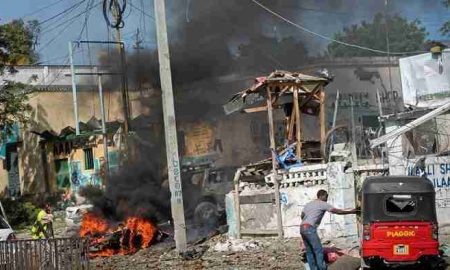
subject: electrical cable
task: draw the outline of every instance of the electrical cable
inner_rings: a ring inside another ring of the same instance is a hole
[[[42,48],[36,52],[39,53],[46,47],[55,40],[65,31],[69,28],[68,26],[72,24],[76,19],[87,12],[86,10],[82,12],[74,16],[63,23],[59,25],[62,25],[67,23],[70,24],[66,27],[65,27],[60,31],[52,38],[46,43],[44,45],[40,46]],[[92,8],[91,8],[87,11],[91,10],[100,4],[99,2],[96,6],[95,4]]]
[[[58,4],[63,1],[65,0],[58,0],[54,2],[49,4],[48,5],[26,14],[21,17],[22,18],[30,17],[31,16],[38,13],[43,10],[49,8]]]
[[[342,41],[337,40],[321,34],[315,32],[286,18],[281,15],[278,13],[270,9],[261,3],[256,0],[250,0],[260,7],[270,13],[274,16],[292,25],[301,30],[310,34],[321,38],[332,42],[335,42],[342,45],[355,48],[373,52],[384,54],[388,54],[388,52],[367,47],[349,43]],[[413,54],[420,53],[424,53],[428,51],[412,51],[410,52],[389,52],[390,54],[397,55]]]
[[[39,25],[42,25],[62,15],[70,11],[71,11],[79,6],[84,2],[87,0],[82,0],[82,1],[75,4],[66,9],[59,13],[51,17],[40,22],[39,21]]]
[[[85,10],[75,15],[61,23],[51,28],[50,28],[40,34],[42,35],[46,34],[68,23],[72,23],[74,20],[75,19],[85,14],[86,12],[86,10]],[[89,11],[100,5],[102,3],[97,3],[96,5],[92,6],[89,10]]]
[[[153,19],[154,20],[155,20],[154,16],[151,15],[147,13],[142,9],[138,7],[137,7],[133,4],[130,2],[129,4],[131,7],[136,9],[141,12],[145,15]]]

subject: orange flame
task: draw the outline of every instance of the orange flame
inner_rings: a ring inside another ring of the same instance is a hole
[[[141,248],[148,248],[156,234],[157,230],[155,226],[148,220],[138,217],[130,217],[126,219],[125,223],[117,226],[112,226],[104,219],[92,213],[88,213],[83,216],[80,232],[80,236],[84,237],[89,236],[90,238],[90,246],[99,249],[94,251],[90,251],[90,257],[105,257],[120,254],[126,255],[134,253]],[[113,235],[120,236],[120,240],[112,244],[109,242],[113,237],[110,236]]]
[[[87,213],[83,215],[83,218],[81,226],[80,233],[79,233],[81,237],[84,237],[89,235],[102,234],[106,233],[109,227],[107,222],[103,219],[97,216],[93,213]]]

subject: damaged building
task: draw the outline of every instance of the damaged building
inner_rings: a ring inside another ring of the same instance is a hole
[[[418,61],[410,58],[394,59],[400,66],[384,68],[379,67],[376,72],[372,69],[360,66],[346,67],[354,70],[353,76],[357,76],[359,80],[351,80],[335,88],[334,82],[326,85],[327,98],[338,102],[337,106],[328,106],[326,123],[330,126],[327,136],[320,135],[317,123],[323,124],[324,120],[316,116],[309,127],[305,121],[301,126],[307,133],[309,129],[316,132],[316,138],[321,138],[323,159],[314,164],[294,150],[296,166],[287,166],[282,159],[290,147],[289,133],[285,134],[282,151],[272,155],[272,160],[253,162],[238,169],[235,176],[235,190],[227,194],[227,215],[230,236],[239,238],[243,235],[276,235],[288,237],[299,237],[300,214],[302,206],[314,199],[319,188],[329,190],[329,202],[338,208],[354,208],[358,203],[358,194],[363,181],[367,176],[380,175],[426,175],[435,185],[438,217],[441,234],[447,234],[449,217],[446,211],[448,199],[448,124],[448,80],[445,74],[446,64],[430,53],[415,56]],[[337,216],[326,214],[318,233],[326,239],[340,237],[356,240],[358,230],[355,216]],[[362,91],[357,94],[349,93],[348,100],[332,97],[331,91],[341,93],[363,81],[367,82],[359,86],[371,87],[369,91]],[[262,93],[271,87],[269,78],[275,76],[276,71],[263,79],[257,78],[254,85],[249,89],[258,89]],[[253,105],[255,98],[241,94],[249,90],[238,93],[246,105]],[[343,132],[340,136],[335,129],[339,121],[346,122],[341,128]],[[278,105],[280,91],[277,96],[273,108],[283,108]],[[278,114],[278,121],[284,121],[284,114]],[[281,72],[281,77],[289,76],[290,72]],[[345,74],[343,78],[335,77],[335,81],[345,80]],[[436,80],[441,82],[441,87],[436,88]],[[295,83],[302,85],[303,81],[299,78]],[[265,145],[269,149],[273,148],[273,143]],[[423,89],[424,93],[418,93],[416,89]],[[300,103],[309,99],[299,98]],[[272,122],[270,115],[265,121]]]

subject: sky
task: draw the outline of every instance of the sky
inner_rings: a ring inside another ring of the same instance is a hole
[[[114,40],[114,34],[115,30],[107,27],[101,9],[101,0],[0,0],[0,23],[5,23],[17,19],[45,21],[72,6],[75,7],[66,13],[48,21],[41,25],[41,33],[36,50],[40,56],[40,63],[45,64],[67,64],[68,42],[80,39],[101,40]],[[344,27],[365,20],[370,20],[376,10],[384,0],[365,0],[365,5],[369,8],[359,9],[354,7],[364,0],[332,0],[342,3],[337,10],[310,11],[304,10],[294,20],[306,27],[323,35],[330,36]],[[450,11],[443,6],[440,0],[389,0],[387,10],[391,13],[396,13],[406,17],[410,20],[419,19],[426,28],[429,33],[428,39],[435,40],[446,39],[438,31],[444,20],[449,19]],[[153,0],[128,0],[128,5],[125,14],[125,24],[122,30],[122,38],[126,45],[127,50],[134,50],[133,46],[136,39],[136,32],[139,27],[142,41],[141,46],[151,48],[156,46],[155,26],[153,16]],[[170,12],[179,8],[185,8],[198,0],[168,0],[168,25],[169,31],[175,28],[180,16],[172,20]],[[75,64],[89,64],[95,61],[95,48],[83,46],[75,50]],[[278,28],[289,32],[289,35],[305,35],[297,29],[290,30],[290,26],[268,14],[268,19],[274,23],[268,27],[267,32],[274,32]],[[311,37],[310,47],[325,48],[326,42],[316,37]],[[313,7],[317,3],[331,0],[299,0],[300,6]],[[189,10],[180,11],[183,20],[189,20]],[[292,11],[286,11],[285,15],[292,19]],[[377,2],[374,8],[370,8],[372,2]],[[260,12],[259,7],[255,6],[255,12]],[[283,9],[277,11],[283,14]],[[183,5],[176,5],[183,1]]]

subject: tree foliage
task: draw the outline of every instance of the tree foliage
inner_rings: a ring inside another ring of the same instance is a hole
[[[32,107],[27,103],[28,97],[26,90],[26,85],[22,83],[18,83],[10,81],[6,81],[0,90],[0,130],[4,130],[5,128],[8,132],[12,126],[16,123],[20,123],[25,124],[28,120],[28,114]]]
[[[440,31],[443,35],[450,36],[450,21],[446,21],[442,26],[440,29]],[[444,0],[443,3],[448,9],[450,6],[450,0]]]
[[[336,40],[382,51],[387,51],[387,44],[386,33],[388,33],[389,39],[389,47],[391,52],[411,52],[423,50],[425,44],[427,33],[425,29],[418,20],[410,21],[398,15],[384,17],[380,12],[374,16],[373,22],[367,22],[363,21],[360,25],[354,25],[344,28],[342,32],[335,33],[334,38]],[[331,56],[338,57],[369,56],[386,55],[383,53],[379,53],[362,49],[350,47],[336,42],[333,42],[328,45],[328,52]]]
[[[28,64],[37,60],[37,55],[34,50],[34,45],[39,32],[39,27],[36,21],[26,23],[21,20],[16,20],[6,24],[0,25],[0,74],[4,73],[6,68],[10,72],[15,72],[14,65],[21,64]],[[29,113],[32,108],[28,105],[27,86],[26,84],[5,80],[0,85],[0,132],[6,129],[7,133],[15,122],[23,124],[27,122]]]

